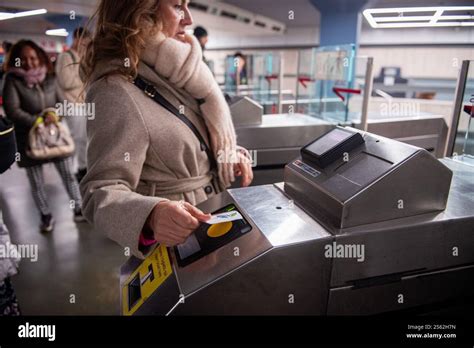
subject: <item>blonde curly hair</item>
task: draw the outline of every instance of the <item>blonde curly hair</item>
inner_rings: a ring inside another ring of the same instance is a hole
[[[104,61],[110,61],[116,59],[128,59],[127,64],[123,64],[109,74],[120,74],[129,77],[135,77],[137,74],[137,69],[141,53],[145,46],[146,39],[151,36],[155,35],[163,29],[162,20],[160,17],[159,8],[160,0],[142,0],[138,1],[132,0],[101,0],[97,10],[91,18],[89,23],[96,21],[92,39],[88,45],[83,59],[81,59],[81,71],[82,77],[86,85],[90,84],[91,75],[97,63]]]

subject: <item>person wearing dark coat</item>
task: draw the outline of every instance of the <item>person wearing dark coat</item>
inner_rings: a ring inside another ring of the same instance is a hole
[[[20,159],[17,165],[26,169],[34,200],[41,214],[41,220],[40,231],[49,232],[54,229],[54,220],[49,207],[44,185],[43,166],[47,161],[39,161],[28,156],[27,152],[29,133],[32,127],[38,122],[44,121],[45,124],[56,121],[50,114],[42,120],[43,111],[47,108],[54,107],[58,103],[63,103],[63,99],[57,87],[51,64],[47,55],[35,42],[27,40],[20,40],[11,48],[5,64],[7,73],[5,79],[3,94],[5,112],[7,117],[14,125]],[[71,157],[51,159],[59,173],[73,203],[76,222],[83,220],[80,207],[82,203],[78,183],[71,169]]]

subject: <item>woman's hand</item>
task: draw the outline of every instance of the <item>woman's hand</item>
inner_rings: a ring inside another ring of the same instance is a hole
[[[241,183],[241,187],[246,187],[250,185],[253,180],[253,174],[252,165],[251,161],[250,156],[247,151],[247,154],[239,149],[238,154],[239,163],[234,164],[234,175],[237,177],[242,176]]]
[[[184,243],[191,233],[199,226],[199,222],[209,220],[211,216],[210,214],[205,214],[200,210],[187,202],[181,201],[164,201],[157,204],[151,212],[148,222],[149,226],[154,233],[154,237],[156,241],[167,246],[174,246]]]

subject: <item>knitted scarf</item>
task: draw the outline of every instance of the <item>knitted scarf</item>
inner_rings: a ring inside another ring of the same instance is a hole
[[[146,47],[141,56],[141,60],[176,87],[183,89],[196,99],[202,99],[204,103],[200,104],[200,110],[209,131],[211,146],[217,162],[219,181],[223,187],[229,187],[235,179],[233,167],[237,159],[236,135],[229,108],[219,87],[207,65],[203,62],[201,46],[194,36],[186,35],[184,43],[172,38],[166,38],[162,33],[147,42]]]
[[[35,85],[43,82],[46,76],[47,68],[44,66],[38,68],[34,68],[27,70],[20,68],[11,68],[9,71],[14,74],[22,78],[29,88],[31,88]]]

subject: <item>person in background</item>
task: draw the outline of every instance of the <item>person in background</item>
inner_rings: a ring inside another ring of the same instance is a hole
[[[3,62],[1,66],[0,67],[0,97],[2,94],[4,81],[5,69],[4,71],[5,62],[5,58],[10,50],[12,46],[12,43],[7,41],[3,41],[2,43],[3,57]]]
[[[5,54],[9,54],[8,53],[13,45],[12,43],[8,41],[4,41],[2,44],[2,48],[3,48]]]
[[[5,61],[5,58],[8,54],[13,44],[11,42],[7,41],[3,41],[1,47],[2,45],[3,57],[4,57],[3,61]],[[5,71],[3,70],[5,69],[1,69],[0,72],[0,78],[2,78]]]
[[[55,69],[58,86],[62,89],[65,99],[70,103],[78,103],[83,104],[85,97],[83,91],[83,84],[79,74],[79,63],[87,45],[90,37],[88,31],[81,27],[74,30],[73,37],[73,42],[71,48],[58,56]],[[76,152],[74,158],[74,166],[77,180],[80,182],[86,172],[86,153],[87,137],[86,133],[87,115],[67,115],[66,120],[70,130],[76,146]]]
[[[54,107],[56,103],[63,103],[63,98],[56,85],[56,81],[51,64],[45,52],[35,42],[28,40],[19,40],[12,48],[7,58],[4,92],[4,107],[6,115],[14,124],[18,150],[20,157],[19,166],[25,168],[31,187],[34,200],[41,214],[41,220],[40,231],[49,232],[54,229],[54,221],[48,203],[43,175],[43,165],[48,161],[41,161],[30,158],[26,153],[28,145],[29,131],[40,120],[44,110],[49,107]],[[71,169],[71,157],[57,158],[52,160],[61,177],[70,197],[74,203],[75,222],[83,221],[81,210],[82,201],[77,181]],[[50,114],[43,120],[46,124],[58,121]]]
[[[244,85],[248,84],[247,70],[246,65],[246,59],[244,55],[240,52],[238,52],[234,54],[234,63],[236,66],[235,82],[236,86]]]
[[[194,28],[194,36],[197,38],[200,45],[202,49],[203,55],[203,60],[208,67],[209,67],[212,72],[213,70],[213,65],[211,61],[207,60],[205,56],[204,55],[205,48],[208,41],[208,33],[206,29],[201,26],[198,26]]]

